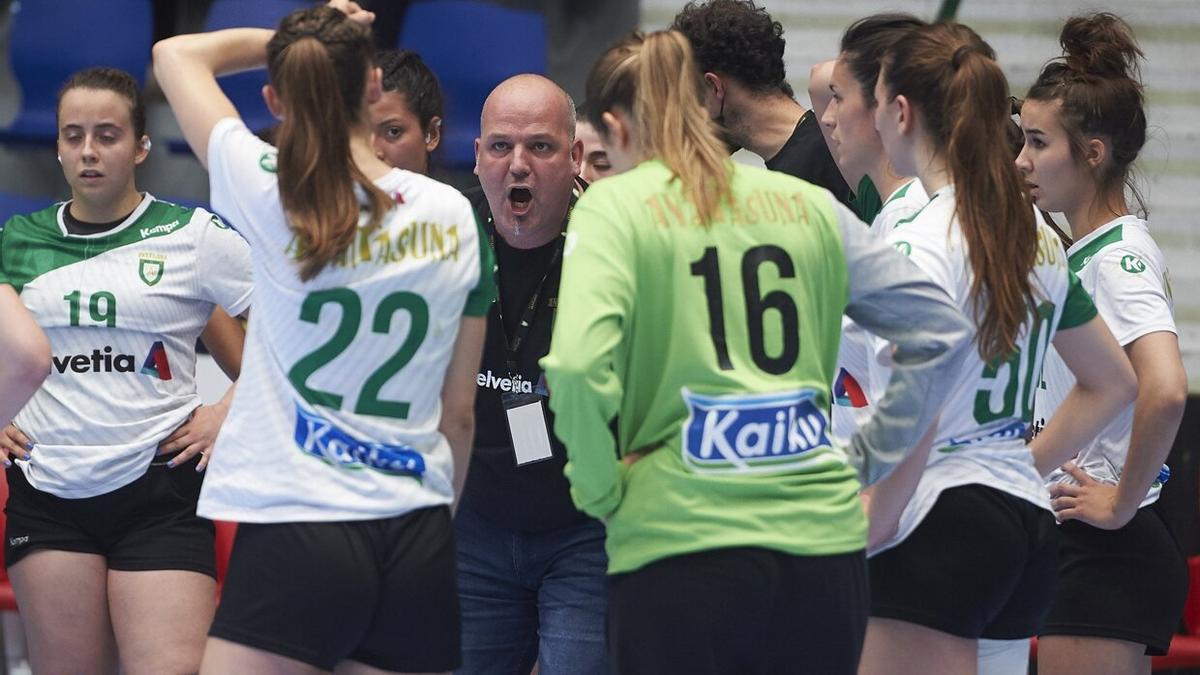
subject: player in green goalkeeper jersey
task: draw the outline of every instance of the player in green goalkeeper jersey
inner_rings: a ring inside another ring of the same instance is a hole
[[[589,114],[619,174],[599,182],[579,200],[568,229],[559,316],[545,370],[555,398],[556,430],[568,448],[567,474],[577,506],[607,521],[611,582],[609,620],[611,661],[618,672],[759,672],[802,661],[815,673],[854,673],[864,632],[867,596],[864,555],[866,531],[856,464],[868,483],[885,476],[929,426],[938,409],[934,393],[950,383],[952,362],[967,343],[968,325],[943,292],[877,238],[827,191],[789,176],[730,163],[699,103],[701,85],[686,38],[674,31],[629,38],[601,57],[588,82]],[[897,344],[895,377],[875,416],[846,449],[831,444],[827,430],[829,395],[843,311]]]

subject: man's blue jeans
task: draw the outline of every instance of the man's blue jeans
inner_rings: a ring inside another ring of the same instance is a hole
[[[586,675],[607,673],[605,621],[608,588],[606,575],[607,559],[604,549],[605,531],[602,523],[592,520],[545,533],[522,533],[496,524],[468,509],[460,507],[455,518],[458,558],[458,577],[462,619],[463,674],[528,675],[536,661],[542,675]]]

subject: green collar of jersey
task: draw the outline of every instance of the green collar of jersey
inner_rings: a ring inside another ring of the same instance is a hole
[[[0,268],[7,280],[18,292],[32,280],[53,270],[93,258],[113,250],[177,232],[186,227],[193,217],[194,209],[150,198],[151,202],[133,223],[100,236],[84,236],[64,235],[59,224],[59,211],[67,204],[58,204],[31,214],[12,217],[0,233]]]
[[[939,192],[932,195],[929,201],[910,217],[898,221],[893,229],[895,229],[905,224],[913,221],[931,204],[940,196],[941,192]],[[907,190],[908,186],[903,189]],[[911,186],[911,182],[907,185]]]
[[[910,181],[894,192],[892,196],[888,198],[886,202],[884,202],[884,206],[904,197],[915,181],[915,179]]]
[[[1069,268],[1077,274],[1084,268],[1096,254],[1109,245],[1122,241],[1123,235],[1123,225],[1119,224],[1086,244],[1068,256]]]

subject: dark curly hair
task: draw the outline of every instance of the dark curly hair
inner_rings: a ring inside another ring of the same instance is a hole
[[[704,2],[689,2],[674,18],[672,29],[682,32],[690,41],[701,71],[718,73],[732,77],[756,93],[782,93],[790,97],[794,96],[793,89],[787,81],[783,57],[785,45],[782,25],[751,0],[708,0]]]
[[[427,131],[430,123],[434,117],[444,118],[442,89],[435,74],[416,52],[401,50],[383,50],[376,53],[376,62],[383,72],[382,83],[383,90],[387,92],[396,91],[404,95],[413,113],[419,120],[423,131]]]

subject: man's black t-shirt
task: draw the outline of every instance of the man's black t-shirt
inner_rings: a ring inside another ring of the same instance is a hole
[[[575,508],[569,494],[569,485],[563,473],[566,460],[565,446],[553,435],[553,415],[543,401],[553,457],[543,461],[517,466],[501,396],[505,388],[520,387],[522,382],[530,383],[534,391],[546,396],[544,378],[537,361],[548,354],[561,272],[561,256],[555,254],[562,243],[559,238],[537,249],[515,249],[495,234],[487,202],[480,187],[464,191],[494,246],[499,274],[499,302],[488,313],[487,335],[479,373],[475,410],[476,429],[470,469],[461,504],[495,523],[520,531],[542,532],[570,525],[588,518]],[[544,277],[545,281],[530,326],[516,357],[516,373],[508,373],[507,349],[528,304]]]
[[[832,156],[820,129],[819,123],[813,111],[808,109],[799,120],[790,138],[776,155],[764,163],[768,169],[785,173],[830,190],[836,198],[849,207],[854,208],[852,191],[842,176]]]

